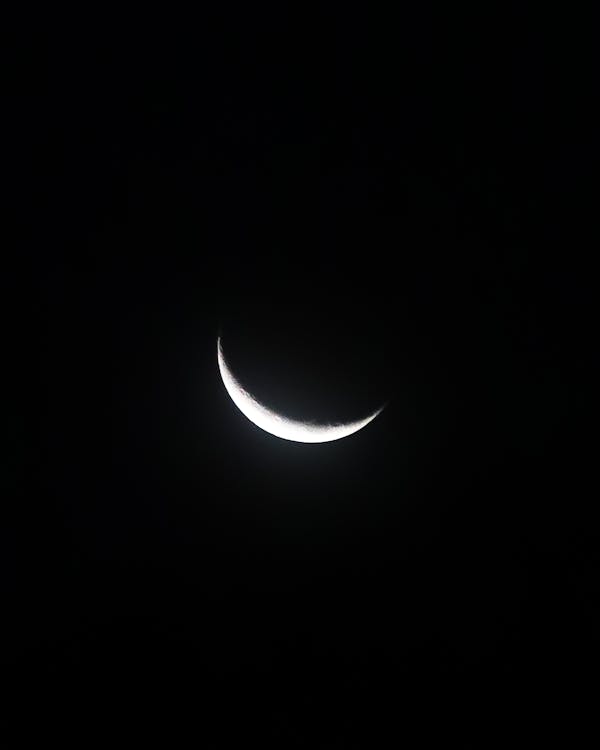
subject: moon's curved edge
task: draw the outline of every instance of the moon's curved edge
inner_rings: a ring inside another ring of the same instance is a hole
[[[262,430],[279,438],[294,442],[311,443],[331,442],[348,436],[362,429],[375,419],[383,410],[387,404],[384,404],[368,417],[347,424],[319,425],[309,424],[281,416],[254,398],[240,383],[230,369],[224,355],[220,335],[217,339],[217,355],[218,365],[221,377],[228,394],[234,403],[246,418]]]

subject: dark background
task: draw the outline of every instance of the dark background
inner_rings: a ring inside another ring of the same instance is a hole
[[[597,175],[592,24],[573,15],[528,12],[522,4],[470,9],[420,4],[389,14],[324,5],[319,12],[227,7],[186,17],[147,11],[135,18],[56,13],[15,24],[6,60],[8,217],[17,224],[3,275],[6,463],[0,522],[3,680],[11,696],[2,715],[50,735],[73,734],[83,746],[100,734],[179,745],[184,735],[206,747],[379,747],[383,742],[487,747],[500,737],[519,741],[584,730],[598,670],[599,547],[593,470],[596,438],[589,426],[597,344],[592,314],[593,190]],[[223,388],[215,361],[218,332],[234,371],[257,396],[296,417],[352,420],[388,401],[385,412],[364,430],[340,442],[308,446],[279,440],[257,429],[238,412]],[[564,707],[574,695],[579,710],[574,721]]]

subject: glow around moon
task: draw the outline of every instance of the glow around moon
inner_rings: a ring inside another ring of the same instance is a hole
[[[306,443],[319,443],[333,441],[346,437],[360,430],[372,421],[380,414],[384,407],[380,408],[369,416],[360,420],[344,424],[315,424],[289,419],[278,414],[259,402],[247,391],[242,386],[230,370],[224,356],[220,338],[218,338],[217,345],[218,364],[220,373],[227,392],[237,407],[250,421],[263,430],[280,438],[291,441]]]

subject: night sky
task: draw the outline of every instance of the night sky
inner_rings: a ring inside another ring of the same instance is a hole
[[[591,402],[597,381],[597,336],[591,312],[596,283],[586,264],[595,250],[592,187],[597,181],[592,28],[585,18],[527,13],[520,4],[470,9],[419,3],[390,14],[325,5],[320,11],[220,7],[188,17],[145,13],[135,18],[52,14],[15,24],[5,68],[7,215],[16,225],[2,273],[5,447],[0,518],[1,664],[8,693],[3,720],[53,736],[73,736],[83,748],[99,737],[175,748],[190,740],[200,747],[354,748],[531,746],[560,733],[575,748],[595,699],[585,686],[599,674],[600,558]],[[284,414],[319,421],[352,421],[387,403],[385,411],[364,430],[338,442],[310,446],[277,439],[252,425],[229,400],[216,365],[218,334],[234,372],[252,393]],[[565,714],[566,696],[577,697],[577,720]]]

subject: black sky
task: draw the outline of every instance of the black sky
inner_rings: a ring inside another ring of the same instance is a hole
[[[598,530],[592,478],[591,395],[596,378],[592,275],[584,269],[594,247],[592,189],[595,180],[594,63],[587,19],[528,12],[521,7],[461,9],[421,5],[389,16],[375,11],[323,8],[319,13],[223,8],[188,16],[36,18],[16,27],[7,62],[9,216],[18,226],[4,273],[7,461],[1,520],[4,679],[12,695],[6,718],[24,715],[23,726],[87,738],[156,736],[174,746],[180,733],[207,747],[381,747],[383,742],[487,747],[495,740],[559,732],[556,705],[576,691],[582,719],[590,696],[583,687],[598,669]],[[343,441],[313,447],[280,441],[248,423],[227,398],[215,364],[218,331],[239,376],[257,395],[296,416],[352,420],[388,400],[386,411],[365,430]]]

